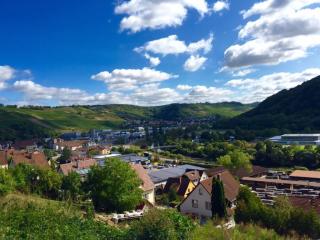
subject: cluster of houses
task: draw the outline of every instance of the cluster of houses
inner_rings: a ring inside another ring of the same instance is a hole
[[[110,144],[118,142],[120,140],[126,143],[128,143],[145,137],[145,128],[143,127],[137,127],[129,131],[109,130],[111,129],[99,130],[93,129],[88,132],[77,132],[77,131],[65,133],[60,136],[61,139],[69,141],[80,140],[85,140],[89,141],[90,140],[96,142],[108,143]]]
[[[298,170],[291,173],[279,172],[271,171],[265,168],[257,166],[253,166],[251,170],[242,169],[232,172],[222,167],[207,169],[197,166],[185,164],[186,165],[172,165],[165,167],[159,167],[153,166],[148,156],[140,156],[136,154],[121,154],[116,152],[112,152],[111,146],[99,144],[88,140],[73,140],[53,139],[46,142],[46,148],[50,147],[59,157],[65,148],[71,150],[71,155],[69,161],[59,165],[58,172],[65,175],[75,172],[85,179],[92,166],[104,166],[105,162],[108,158],[117,157],[130,165],[140,179],[144,199],[152,206],[157,205],[157,196],[174,191],[179,198],[180,202],[176,205],[180,212],[195,218],[203,219],[210,218],[212,214],[211,207],[212,182],[213,178],[221,180],[223,184],[227,206],[227,212],[231,217],[236,206],[236,201],[241,184],[249,186],[254,193],[261,199],[263,203],[270,205],[274,204],[276,196],[287,196],[292,204],[307,209],[314,208],[320,215],[320,172],[316,171],[306,171]],[[45,156],[42,145],[35,140],[30,140],[26,141],[19,141],[9,144],[2,144],[0,148],[0,168],[4,168],[13,167],[21,163],[29,164],[44,168],[49,168],[51,163]]]

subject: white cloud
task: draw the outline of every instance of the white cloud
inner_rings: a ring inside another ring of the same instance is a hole
[[[320,0],[300,0],[296,1],[292,0],[267,0],[260,2],[256,3],[248,10],[244,10],[241,12],[244,18],[245,19],[255,15],[262,15],[271,14],[279,11],[280,10],[289,10],[291,9],[296,10],[301,9],[312,4],[320,3]]]
[[[228,10],[230,6],[229,2],[225,1],[218,1],[214,3],[213,7],[213,11],[215,12],[219,12],[223,10]]]
[[[189,53],[198,53],[199,51],[203,51],[204,55],[205,54],[209,53],[212,49],[213,42],[214,38],[213,39],[213,34],[210,34],[209,38],[207,39],[201,39],[200,41],[196,42],[190,43],[187,48]]]
[[[236,68],[249,67],[255,65],[274,65],[292,60],[302,58],[308,55],[309,50],[320,45],[320,8],[316,6],[312,7],[308,5],[320,2],[320,0],[306,0],[300,1],[278,0],[267,0],[256,4],[250,9],[243,12],[244,19],[254,15],[260,15],[257,19],[247,22],[244,26],[240,28],[239,34],[239,38],[246,41],[244,43],[232,45],[225,52],[225,66],[229,68]]]
[[[256,71],[256,69],[248,68],[246,69],[239,70],[233,71],[232,72],[232,76],[235,77],[243,77],[248,75]]]
[[[204,64],[207,60],[207,58],[198,56],[199,55],[195,56],[191,55],[187,60],[184,65],[184,69],[187,71],[192,72],[198,71]]]
[[[213,40],[213,34],[209,35],[208,39],[202,39],[196,42],[192,42],[187,45],[184,41],[180,40],[177,35],[173,35],[163,38],[147,42],[142,46],[134,49],[136,52],[143,53],[145,57],[151,61],[149,53],[160,55],[164,57],[168,55],[172,55],[187,54],[191,56],[187,59],[184,65],[184,69],[188,71],[192,71],[193,72],[199,70],[203,65],[206,62],[207,58],[199,55],[200,53],[204,54],[208,54],[212,50]],[[155,61],[154,65],[161,62],[159,58],[155,58],[154,61]]]
[[[12,67],[8,66],[0,66],[0,90],[6,88],[6,81],[11,80],[13,78],[16,71]]]
[[[275,73],[269,75],[265,75],[257,79],[248,78],[244,79],[237,79],[231,80],[226,83],[226,86],[231,87],[238,92],[238,96],[235,100],[243,102],[254,102],[261,101],[270,96],[284,89],[289,89],[294,87],[319,75],[320,75],[320,68],[312,68],[304,70],[303,72],[292,73],[286,72]]]
[[[187,15],[189,9],[194,9],[202,16],[208,12],[208,5],[206,0],[128,0],[130,1],[125,1],[118,5],[115,9],[115,14],[128,15],[121,20],[121,30],[128,30],[132,32],[137,32],[146,29],[161,29],[167,27],[174,27],[182,25],[183,22]]]
[[[62,104],[77,104],[83,99],[87,97],[87,93],[85,91],[78,89],[65,88],[47,87],[41,85],[29,80],[21,80],[15,82],[12,87],[13,90],[24,93],[25,97],[28,102],[34,102],[38,100],[58,100]]]
[[[107,85],[109,90],[123,91],[136,89],[138,87],[145,84],[158,83],[172,78],[176,78],[178,76],[148,68],[144,68],[142,69],[116,69],[111,72],[105,71],[92,76],[91,78],[94,80],[104,81]]]
[[[163,38],[147,42],[144,46],[137,48],[135,48],[135,51],[140,52],[150,52],[154,54],[158,54],[164,56],[171,54],[175,55],[187,52],[187,47],[184,41],[179,40],[177,35],[170,35],[170,36]]]
[[[181,91],[187,91],[192,89],[192,86],[188,85],[177,85],[177,87],[176,88]]]
[[[163,56],[170,55],[176,55],[184,53],[190,53],[188,54],[198,53],[202,51],[205,55],[211,51],[213,42],[213,36],[211,33],[208,39],[202,39],[196,42],[193,42],[188,45],[183,41],[178,39],[178,35],[170,35],[170,36],[155,40],[150,41],[146,43],[141,47],[135,48],[135,51],[140,52],[149,52],[154,54],[158,54]]]
[[[154,67],[158,66],[161,62],[161,60],[157,57],[152,57],[148,54],[146,54],[144,55],[147,60],[149,60],[151,66]]]

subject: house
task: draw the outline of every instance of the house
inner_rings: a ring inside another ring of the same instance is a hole
[[[72,151],[74,151],[82,148],[88,141],[84,140],[83,140],[65,141],[61,139],[55,139],[53,145],[53,149],[60,152],[63,151],[64,148],[67,148],[71,150]]]
[[[320,182],[320,171],[311,171],[299,170],[295,170],[289,175],[290,179],[295,180],[305,181],[316,182]]]
[[[65,164],[61,164],[59,168],[59,172],[66,176],[72,172],[76,172],[77,173],[83,178],[87,175],[91,167],[97,165],[97,163],[95,159],[81,159],[83,160],[74,161]]]
[[[142,181],[141,188],[143,191],[143,197],[149,202],[154,205],[155,203],[155,186],[148,174],[141,164],[130,164],[132,168],[136,173],[137,175],[141,180]]]
[[[4,158],[10,166],[15,166],[19,164],[27,164],[35,166],[42,168],[49,168],[49,164],[43,152],[37,151],[30,152],[25,150],[17,151],[18,150],[9,149],[11,150],[1,151],[0,156],[4,156]]]
[[[180,196],[184,198],[198,185],[198,183],[202,181],[207,179],[208,177],[205,172],[206,171],[193,170],[192,171],[188,171],[183,174],[182,176],[178,177],[169,178],[167,181],[163,191],[164,193],[168,193],[171,189],[174,189],[177,193]]]
[[[107,155],[111,153],[111,147],[106,147],[98,145],[98,146],[91,147],[90,146],[89,151],[92,151],[96,152],[101,155]]]
[[[221,180],[223,184],[226,200],[228,210],[229,214],[235,206],[236,199],[239,192],[240,185],[227,169],[222,171],[218,170],[216,174],[203,181],[199,183],[187,197],[182,202],[179,206],[179,212],[197,217],[201,219],[211,218],[212,216],[211,206],[212,206],[211,202],[212,184],[213,178],[217,178]]]
[[[16,150],[26,150],[30,151],[37,150],[38,145],[37,144],[38,140],[36,139],[32,139],[28,140],[18,140],[13,143],[15,144],[12,144],[12,147]]]

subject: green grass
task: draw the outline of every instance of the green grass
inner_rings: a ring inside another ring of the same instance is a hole
[[[69,205],[65,202],[58,202],[50,200],[42,199],[38,197],[13,194],[11,194],[3,198],[0,198],[0,239],[28,239],[32,240],[67,239],[98,239],[124,239],[125,232],[107,225],[103,223],[97,222],[92,219],[86,219],[81,212],[75,207]]]

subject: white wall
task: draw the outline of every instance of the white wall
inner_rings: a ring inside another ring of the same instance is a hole
[[[155,203],[155,193],[154,189],[150,191],[145,191],[143,194],[144,198],[154,205]]]
[[[211,197],[209,194],[201,184],[199,184],[189,195],[185,200],[180,206],[180,211],[183,213],[194,214],[199,216],[210,217],[212,216],[211,209],[210,210],[206,209],[206,202],[211,202]],[[194,208],[192,205],[192,200],[198,200],[198,208]],[[202,195],[199,194],[199,189],[201,189],[202,193]]]

